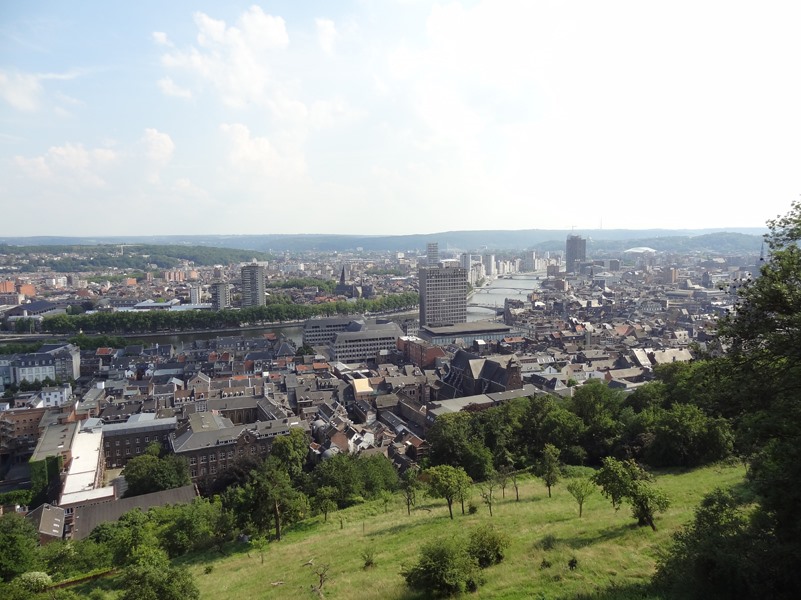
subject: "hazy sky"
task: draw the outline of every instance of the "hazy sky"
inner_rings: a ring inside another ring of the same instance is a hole
[[[438,3],[409,0],[226,2],[140,1],[128,2],[60,1],[0,2],[0,235],[102,235],[276,233],[418,233],[465,229],[707,227],[757,227],[788,209],[801,190],[801,2],[677,1],[665,2],[492,0]]]

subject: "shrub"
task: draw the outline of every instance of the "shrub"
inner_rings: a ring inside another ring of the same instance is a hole
[[[366,569],[371,568],[376,565],[375,556],[375,549],[372,547],[368,547],[362,551],[361,556],[364,562],[363,568]]]
[[[551,567],[552,563],[545,558],[543,558],[540,564],[540,569],[547,569]]]
[[[468,513],[472,515],[477,513],[479,508],[477,504],[471,500],[471,501],[468,502]]]
[[[476,560],[466,552],[461,541],[453,538],[446,538],[434,540],[424,545],[421,550],[418,562],[410,567],[403,567],[401,573],[406,581],[408,586],[434,596],[447,596],[477,589],[480,582],[478,575],[478,570]]]
[[[468,547],[468,552],[477,562],[480,568],[485,568],[503,561],[505,551],[508,547],[510,543],[508,536],[489,525],[483,525],[473,531],[470,535]]]
[[[32,592],[44,592],[52,583],[52,579],[47,573],[35,571],[23,573],[19,578],[20,584],[28,590]]]

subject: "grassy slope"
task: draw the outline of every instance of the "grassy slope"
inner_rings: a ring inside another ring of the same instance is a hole
[[[637,586],[650,580],[659,546],[664,546],[673,531],[689,520],[701,497],[715,487],[728,487],[741,481],[744,473],[740,467],[710,467],[689,472],[660,474],[656,483],[670,495],[672,507],[657,519],[658,532],[636,527],[627,506],[616,512],[600,494],[593,495],[584,506],[584,517],[579,520],[576,504],[561,484],[556,486],[550,499],[540,480],[529,479],[522,485],[520,502],[514,502],[514,489],[507,489],[506,498],[495,503],[492,523],[510,535],[511,543],[505,562],[484,571],[486,582],[472,598],[574,598],[578,595],[597,593],[601,598],[620,598],[627,590],[636,596]],[[311,568],[303,565],[312,557],[316,565],[330,563],[329,579],[324,588],[326,598],[395,599],[414,599],[426,597],[408,592],[399,573],[401,563],[413,563],[421,544],[435,536],[464,535],[474,526],[491,519],[483,504],[478,513],[449,520],[444,502],[424,498],[408,517],[399,496],[386,515],[379,503],[370,503],[330,515],[327,524],[318,516],[290,529],[281,543],[271,543],[264,554],[264,565],[257,551],[245,552],[241,547],[224,558],[212,552],[186,560],[204,599],[314,597],[309,586],[317,581]],[[364,571],[361,552],[370,546],[375,550],[376,567]],[[552,550],[543,550],[538,544],[549,533],[559,540]],[[578,568],[572,572],[566,565],[573,556],[578,560]],[[545,557],[553,566],[543,569],[540,565]],[[211,574],[204,573],[205,565],[214,565]],[[344,516],[344,529],[340,529],[339,517]],[[285,582],[278,587],[270,584],[277,581]]]

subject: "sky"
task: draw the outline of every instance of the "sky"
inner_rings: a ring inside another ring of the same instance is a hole
[[[758,227],[788,210],[801,191],[801,2],[677,1],[672,2],[495,0],[448,2],[370,0],[238,2],[138,1],[33,1],[0,3],[0,236],[64,236],[293,233],[406,234],[479,229],[609,229]]]

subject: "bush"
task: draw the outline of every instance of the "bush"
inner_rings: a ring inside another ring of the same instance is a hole
[[[491,525],[483,525],[473,531],[470,535],[468,547],[468,552],[477,562],[480,568],[485,568],[499,563],[503,560],[506,548],[510,546],[510,541],[507,535],[497,530]]]
[[[476,560],[466,552],[461,541],[453,538],[433,540],[421,548],[419,561],[411,567],[403,567],[401,573],[410,588],[424,592],[433,596],[448,596],[477,589],[479,584],[478,569]]]
[[[469,501],[468,504],[468,513],[472,515],[477,513],[479,508],[477,504],[473,501]]]
[[[19,583],[29,591],[34,592],[44,592],[52,583],[52,579],[47,573],[35,571],[23,573],[19,578]]]
[[[363,568],[368,569],[373,567],[376,565],[375,556],[375,550],[373,547],[369,547],[362,551],[361,556],[364,562]]]

